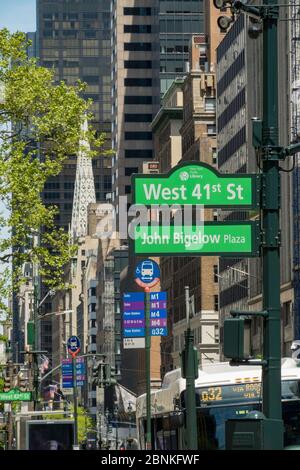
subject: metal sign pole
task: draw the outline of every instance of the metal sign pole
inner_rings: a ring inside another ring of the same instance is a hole
[[[262,220],[262,226],[264,238],[262,249],[263,265],[263,309],[268,312],[268,316],[264,319],[264,358],[267,364],[263,366],[262,380],[263,384],[263,412],[266,417],[273,420],[274,444],[274,449],[283,448],[282,423],[281,386],[280,315],[280,226],[279,222],[280,202],[280,184],[279,163],[280,155],[277,149],[279,141],[278,130],[278,40],[277,36],[278,20],[278,8],[275,0],[267,0],[268,7],[263,22],[263,61],[264,65],[263,74],[263,139],[262,143],[263,177]]]
[[[151,371],[151,366],[150,362],[151,360],[150,355],[151,347],[150,324],[150,290],[148,286],[145,289],[145,357],[146,379],[146,413],[147,417],[146,434],[146,449],[151,451],[152,445],[151,420],[151,379],[150,375]]]
[[[74,443],[73,450],[79,450],[78,445],[78,413],[77,394],[77,390],[76,369],[76,355],[72,353],[72,366],[73,386],[73,391],[74,411]]]
[[[190,450],[195,450],[198,448],[197,437],[197,422],[195,390],[195,384],[194,343],[194,336],[190,324],[190,306],[189,287],[185,285],[185,296],[186,312],[187,328],[185,332],[185,365],[186,387],[186,401],[185,405],[186,409],[186,427],[187,449]]]

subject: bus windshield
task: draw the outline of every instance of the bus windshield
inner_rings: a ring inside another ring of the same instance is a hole
[[[228,419],[241,418],[245,417],[250,411],[257,410],[262,411],[261,391],[261,387],[260,383],[251,383],[247,384],[241,384],[200,388],[196,389],[197,407],[198,443],[198,449],[225,449],[225,423]],[[287,446],[300,444],[300,381],[282,381],[282,403],[284,426],[285,430],[284,435],[284,446]],[[182,406],[184,407],[185,393],[182,396]]]

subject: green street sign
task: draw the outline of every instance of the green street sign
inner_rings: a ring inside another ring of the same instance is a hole
[[[258,222],[207,222],[200,226],[191,226],[173,225],[169,227],[163,226],[139,226],[135,227],[135,231],[134,250],[136,255],[159,256],[164,255],[166,256],[179,255],[190,256],[219,256],[244,257],[259,256],[260,238],[260,227]]]
[[[259,188],[260,176],[257,174],[247,174],[243,175],[229,174],[220,174],[216,169],[202,162],[186,162],[175,167],[168,174],[150,175],[133,175],[134,199],[135,204],[141,204],[146,206],[167,204],[168,205],[202,205],[208,207],[247,209],[255,208],[259,208]]]
[[[0,392],[0,401],[8,402],[13,401],[32,401],[32,392],[21,392],[18,388],[14,388],[7,392]]]

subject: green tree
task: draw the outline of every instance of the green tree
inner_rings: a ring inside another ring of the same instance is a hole
[[[0,263],[8,268],[2,273],[0,281],[0,311],[5,309],[11,286],[15,287],[22,281],[21,268],[25,261],[37,263],[43,282],[51,288],[62,288],[64,267],[74,252],[74,247],[70,246],[68,233],[55,227],[54,218],[57,208],[44,205],[40,195],[48,179],[59,174],[67,157],[78,154],[80,137],[87,139],[91,145],[90,157],[99,153],[105,139],[104,133],[98,137],[92,127],[82,136],[82,124],[85,117],[90,121],[92,115],[88,112],[91,102],[83,99],[80,95],[86,86],[79,81],[73,86],[69,86],[64,82],[56,83],[53,70],[38,66],[36,60],[27,58],[25,34],[18,32],[11,35],[7,29],[1,29],[0,34]],[[10,278],[10,266],[13,259],[13,279]],[[34,243],[38,236],[39,243]]]
[[[78,405],[78,442],[81,443],[85,442],[87,438],[89,431],[94,430],[95,430],[95,426],[93,421],[84,408]],[[60,419],[66,419],[65,415],[63,414],[57,414],[53,415],[49,414],[50,415],[44,415],[44,419],[49,420],[49,419],[53,420]],[[73,405],[71,405],[70,412],[74,411],[74,409]]]

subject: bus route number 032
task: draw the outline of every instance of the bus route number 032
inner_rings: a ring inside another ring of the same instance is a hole
[[[221,401],[222,399],[222,391],[221,387],[212,387],[201,392],[201,400],[205,402],[214,401]]]
[[[164,328],[152,328],[151,331],[151,335],[156,336],[163,336],[164,334]]]

